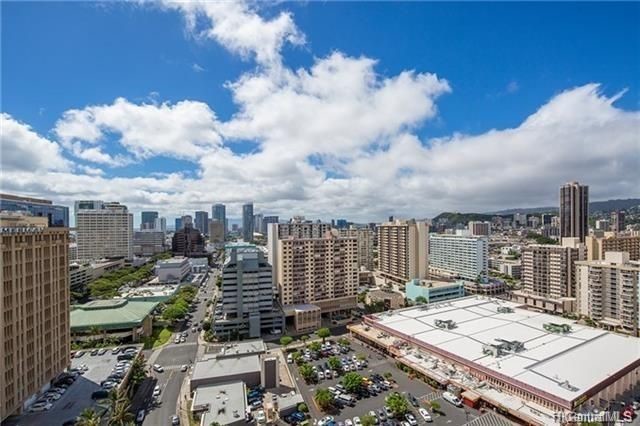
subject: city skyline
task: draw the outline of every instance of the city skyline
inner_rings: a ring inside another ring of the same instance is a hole
[[[444,4],[379,4],[366,8],[356,3],[249,5],[243,3],[138,5],[116,3],[105,9],[88,4],[6,3],[3,8],[3,28],[13,35],[3,47],[2,186],[4,192],[49,199],[70,207],[78,199],[117,200],[127,205],[137,218],[141,210],[157,211],[169,220],[182,211],[210,210],[212,203],[228,204],[228,217],[240,217],[242,203],[253,200],[257,211],[285,217],[297,214],[327,220],[335,216],[335,205],[340,205],[340,215],[359,222],[382,221],[386,216],[429,218],[443,211],[480,211],[557,204],[557,186],[572,180],[589,183],[592,200],[639,196],[632,176],[640,162],[637,140],[640,63],[628,60],[640,48],[634,21],[639,4],[582,5],[575,24],[560,18],[578,5],[470,5],[464,9]],[[371,25],[385,24],[385,38],[399,43],[385,43],[357,20],[361,14]],[[47,60],[52,73],[38,76],[37,87],[29,79],[38,68],[32,58]],[[473,40],[459,35],[455,26],[463,21],[475,29]],[[95,54],[94,45],[118,45],[103,52],[114,59],[107,63]],[[249,35],[230,29],[229,21],[244,24]],[[68,51],[87,59],[81,65],[68,59]],[[615,25],[601,23],[603,7],[612,18]],[[581,38],[590,50],[577,49],[571,40]],[[318,27],[334,21],[336,35]],[[163,35],[158,38],[147,35],[161,26]],[[126,58],[132,65],[123,70],[117,61]],[[108,26],[117,24],[122,33],[115,36]],[[82,39],[73,36],[78,30],[88,32]],[[537,25],[544,17],[547,31]],[[522,33],[506,32],[515,25]],[[455,57],[444,46],[458,49]],[[70,19],[83,25],[64,25]]]

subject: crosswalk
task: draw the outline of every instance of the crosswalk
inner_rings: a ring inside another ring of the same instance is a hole
[[[418,399],[425,401],[432,401],[442,397],[442,395],[444,391],[440,390],[436,390],[433,392],[420,396]]]
[[[496,414],[492,412],[487,412],[481,416],[474,419],[466,423],[464,426],[515,426],[515,424],[503,417]]]

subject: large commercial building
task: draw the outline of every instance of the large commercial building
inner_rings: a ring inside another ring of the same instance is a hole
[[[70,291],[69,286],[68,228],[48,227],[49,217],[35,217],[14,213],[1,213],[0,217],[2,261],[0,280],[2,284],[2,296],[0,300],[0,311],[2,315],[2,325],[0,331],[0,420],[4,421],[8,415],[21,411],[34,402],[36,395],[47,387],[51,381],[67,367],[70,361],[69,318]]]
[[[397,220],[379,225],[377,229],[378,245],[378,272],[381,276],[397,286],[403,287],[406,282],[414,278],[423,279],[428,277],[429,269],[429,225],[425,222],[419,221],[413,220]]]
[[[587,249],[587,260],[603,260],[605,253],[610,251],[615,252],[628,252],[630,260],[636,261],[640,259],[640,235],[619,235],[621,234],[611,233],[605,233],[603,237],[591,236],[586,237],[585,241]]]
[[[224,228],[224,237],[226,238],[228,232],[227,227],[226,210],[226,206],[223,204],[214,204],[212,207],[212,219],[218,221],[223,224]]]
[[[353,237],[357,238],[358,246],[358,267],[370,271],[374,270],[374,244],[375,232],[367,227],[368,228],[356,227],[352,226],[349,228],[344,228],[338,229],[340,237]]]
[[[342,238],[337,236],[337,231],[327,232],[323,238],[296,238],[292,237],[277,240],[277,283],[281,302],[287,313],[287,306],[312,304],[320,307],[322,313],[351,309],[355,307],[358,284],[357,245],[357,238]]]
[[[586,260],[586,252],[584,244],[580,243],[579,238],[562,238],[562,245],[553,245],[535,244],[522,249],[522,266],[521,270],[523,289],[513,292],[516,301],[534,308],[555,313],[575,312],[576,283],[575,274],[575,261]]]
[[[518,419],[525,424],[536,425],[557,424],[558,414],[589,411],[606,408],[611,400],[620,401],[623,393],[637,389],[640,372],[640,339],[616,334],[582,325],[561,317],[524,309],[519,304],[498,299],[472,296],[435,304],[425,305],[364,317],[364,324],[348,326],[352,333],[369,344],[376,346],[416,372],[417,376],[425,376],[444,387],[451,385],[461,389],[461,399],[471,404],[484,403]]]
[[[253,203],[247,203],[242,206],[242,237],[245,242],[250,242],[253,240],[254,224]]]
[[[141,222],[140,229],[143,230],[151,229],[155,229],[156,221],[158,218],[158,211],[141,211]]]
[[[47,218],[48,227],[69,227],[69,208],[65,206],[55,205],[49,200],[5,194],[0,193],[0,211],[11,211],[15,212],[24,211],[29,213],[33,216]]]
[[[206,235],[207,235],[209,231],[208,226],[209,223],[208,212],[204,211],[196,211],[195,214],[195,226],[194,226],[201,234]]]
[[[580,315],[586,316],[597,322],[602,327],[636,336],[639,334],[640,320],[639,310],[640,306],[639,292],[640,288],[640,261],[630,261],[629,254],[625,252],[606,252],[602,260],[576,261],[577,294],[577,310]]]
[[[107,203],[97,202],[90,202],[89,208],[84,208],[84,202],[76,202],[76,240],[78,247],[78,259],[83,260],[90,260],[108,257],[123,257],[127,259],[133,258],[133,215],[129,213],[127,207],[116,202]]]
[[[430,234],[429,239],[429,270],[430,274],[451,278],[461,278],[472,281],[486,282],[488,278],[488,239],[485,237],[476,237],[460,235],[442,234]]]
[[[588,221],[589,187],[586,185],[582,185],[577,182],[570,182],[560,187],[560,237],[578,237],[582,243],[588,234]]]
[[[196,257],[203,257],[207,255],[205,248],[205,240],[202,234],[189,223],[185,223],[182,228],[174,233],[172,240],[172,252],[175,256]]]
[[[160,282],[164,283],[169,282],[181,282],[188,276],[192,269],[192,265],[187,257],[171,257],[173,258],[158,260],[156,263],[154,271]]]
[[[284,319],[283,314],[275,299],[274,287],[271,268],[264,256],[263,251],[252,245],[242,244],[228,244],[225,248],[225,259],[222,272],[222,282],[220,302],[221,302],[221,313],[215,316],[212,327],[216,336],[246,336],[254,338],[268,333],[273,330],[284,330]]]
[[[167,248],[165,245],[165,233],[161,231],[152,229],[146,229],[144,230],[134,232],[133,243],[133,254],[136,256],[146,256],[144,257],[152,256],[156,254],[164,252]]]
[[[209,239],[211,243],[217,243],[219,244],[225,241],[224,229],[224,224],[215,219],[209,221]]]

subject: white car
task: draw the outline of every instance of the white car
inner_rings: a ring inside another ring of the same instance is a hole
[[[326,370],[324,373],[326,379],[331,379],[332,377],[332,375],[331,370]]]
[[[318,379],[321,380],[322,380],[326,377],[324,377],[324,373],[322,371],[318,371],[317,376],[318,374]]]
[[[410,413],[406,413],[405,416],[405,420],[412,426],[417,426],[418,423],[417,422],[416,418]]]
[[[255,417],[258,424],[262,424],[266,423],[266,416],[263,410],[259,410],[256,414],[256,416]]]
[[[163,367],[159,364],[154,364],[153,366],[153,370],[157,372],[164,372],[164,371]]]
[[[420,415],[426,422],[430,422],[433,421],[433,420],[429,412],[424,408],[419,408],[418,410]]]
[[[347,426],[353,426],[353,423],[351,419],[347,419],[344,421],[344,425]]]
[[[161,390],[160,386],[155,386],[153,393],[153,397],[156,397],[160,395],[161,391]]]
[[[353,425],[356,426],[361,426],[362,424],[360,419],[357,415],[356,417],[353,417]]]
[[[29,411],[32,412],[38,412],[47,411],[52,407],[51,403],[42,402],[34,404],[30,407]]]

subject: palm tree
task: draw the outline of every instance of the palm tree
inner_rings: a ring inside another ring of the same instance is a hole
[[[112,407],[108,425],[113,426],[124,426],[128,424],[134,420],[134,415],[130,411],[130,405],[128,401],[121,401],[117,403]]]
[[[80,414],[77,419],[76,426],[100,426],[100,416],[91,408],[85,408]]]
[[[101,328],[97,326],[91,326],[89,330],[92,340],[100,340],[98,339],[94,339],[94,336],[101,336],[102,332]]]

